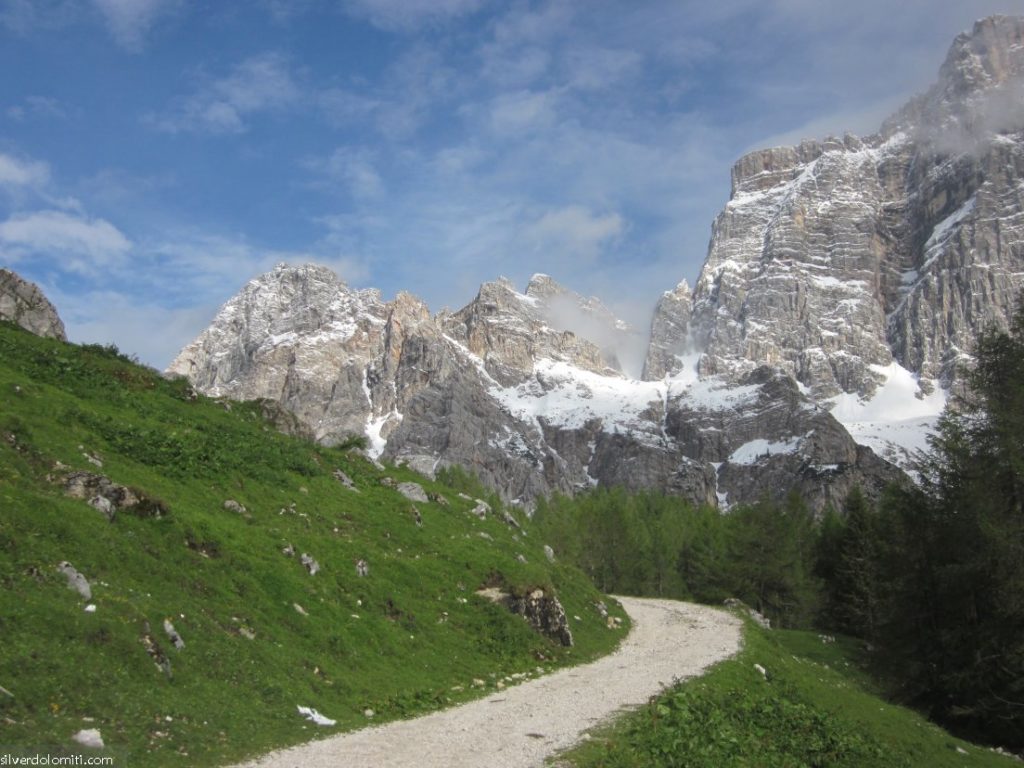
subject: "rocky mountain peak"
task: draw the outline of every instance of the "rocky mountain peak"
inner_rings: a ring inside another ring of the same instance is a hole
[[[970,150],[989,133],[1000,133],[1020,126],[1024,105],[1024,17],[992,16],[976,22],[971,30],[960,34],[953,42],[939,72],[938,80],[927,92],[912,100],[882,126],[882,135],[888,137],[900,132],[908,133],[944,152]]]
[[[939,89],[951,95],[961,96],[974,91],[996,87],[1021,76],[1024,71],[1024,17],[1001,16],[997,15],[978,20],[971,31],[962,33],[956,37],[939,72]]]
[[[0,268],[0,319],[10,321],[35,334],[40,336],[66,340],[65,328],[56,310],[37,285],[22,278],[17,274],[9,270]]]
[[[737,382],[761,364],[786,372],[865,440],[893,434],[893,422],[917,419],[902,435],[922,435],[922,425],[937,414],[978,332],[990,326],[1004,327],[1024,284],[1024,201],[1019,192],[1024,173],[1024,19],[995,17],[981,21],[954,42],[935,85],[888,120],[880,133],[862,139],[851,135],[752,152],[735,163],[731,199],[714,223],[708,256],[694,291],[689,323],[678,300],[662,298],[654,317],[646,376],[679,375],[696,355],[698,373]],[[884,438],[871,444],[888,451]]]
[[[518,292],[510,281],[504,278],[482,285],[476,298],[461,310],[444,318],[445,332],[482,360],[487,372],[496,380],[504,384],[517,384],[532,375],[535,363],[542,359],[565,361],[585,370],[604,372],[618,369],[618,364],[613,355],[587,338],[595,334],[574,330],[585,323],[566,324],[567,315],[575,314],[582,321],[597,311],[578,295],[564,289],[549,277],[537,275],[530,282],[534,295]]]
[[[566,294],[568,291],[549,275],[541,273],[534,273],[529,280],[524,294],[542,301],[552,297]]]

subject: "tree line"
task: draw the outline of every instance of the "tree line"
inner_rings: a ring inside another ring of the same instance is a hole
[[[654,493],[628,493],[621,489],[598,489],[576,498],[556,497],[539,503],[533,523],[558,554],[582,568],[603,591],[717,602],[736,596],[769,617],[775,626],[837,631],[862,638],[897,698],[927,711],[931,716],[966,736],[1017,749],[1024,747],[1024,307],[1014,316],[1009,333],[991,331],[979,338],[973,368],[965,374],[966,390],[941,417],[929,451],[918,458],[919,485],[909,488],[891,488],[878,503],[871,503],[855,488],[840,509],[827,511],[817,520],[797,495],[733,508],[727,514]]]

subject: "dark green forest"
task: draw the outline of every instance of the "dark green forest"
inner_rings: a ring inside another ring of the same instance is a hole
[[[598,489],[577,498],[554,497],[539,504],[534,521],[557,554],[582,568],[604,592],[717,602],[736,596],[771,619],[774,626],[839,632],[862,640],[893,699],[914,706],[967,738],[1017,749],[1024,747],[1024,330],[1024,307],[1015,314],[1009,333],[990,330],[978,340],[974,366],[962,374],[966,392],[956,397],[941,419],[928,452],[918,457],[919,485],[908,488],[891,488],[876,504],[854,489],[840,509],[830,509],[818,520],[797,495],[718,512],[653,493],[630,494],[620,489]]]

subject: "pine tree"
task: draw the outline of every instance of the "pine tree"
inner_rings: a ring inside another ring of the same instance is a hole
[[[906,692],[931,708],[935,714],[966,732],[1010,746],[1024,746],[1024,452],[1024,306],[1011,323],[1010,333],[988,331],[978,342],[975,369],[967,375],[968,392],[941,419],[929,453],[921,463],[922,489],[893,496],[886,506],[894,546],[888,559],[887,582],[891,595],[882,635],[894,667],[900,670]]]

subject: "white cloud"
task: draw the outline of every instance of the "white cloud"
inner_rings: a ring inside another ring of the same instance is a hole
[[[146,36],[160,17],[166,14],[178,5],[179,0],[92,0],[103,15],[111,34],[120,46],[131,52],[139,52],[144,46]]]
[[[42,162],[29,160],[22,160],[0,152],[0,186],[9,187],[36,187],[44,185],[48,181],[50,173],[48,165]]]
[[[70,214],[62,211],[48,210],[12,216],[0,224],[0,244],[7,255],[18,259],[29,254],[39,254],[60,259],[62,268],[79,273],[89,273],[119,262],[132,249],[132,243],[114,226],[105,220]]]
[[[519,91],[498,95],[490,105],[489,121],[491,129],[498,134],[520,134],[548,126],[554,121],[556,114],[557,95],[552,92]]]
[[[390,31],[413,31],[425,24],[434,24],[473,13],[483,5],[486,0],[346,0],[344,5],[351,15],[366,19],[376,26]]]
[[[323,90],[317,96],[317,101],[319,106],[330,121],[336,124],[344,126],[361,121],[372,115],[380,109],[382,102],[378,99],[370,97],[341,88],[334,87]]]
[[[212,320],[218,308],[217,302],[203,302],[177,307],[166,307],[150,300],[142,300],[119,291],[97,290],[66,292],[43,286],[45,292],[58,309],[71,341],[79,343],[115,344],[122,353],[136,355],[141,361],[162,371],[184,346],[197,336]]]
[[[30,117],[63,119],[67,117],[67,112],[58,100],[51,97],[32,95],[25,98],[23,102],[7,108],[6,113],[11,120],[21,121]]]
[[[294,80],[285,58],[273,52],[247,58],[239,64],[225,77],[208,82],[195,93],[181,101],[166,115],[150,119],[158,128],[172,133],[185,131],[221,134],[241,133],[247,129],[246,120],[254,114],[282,110],[299,102],[302,96],[301,90]]]
[[[563,257],[568,254],[589,259],[595,258],[603,246],[623,233],[625,224],[621,216],[614,212],[598,216],[583,206],[572,205],[545,213],[526,230],[540,251],[549,251]]]
[[[368,199],[379,198],[384,192],[384,182],[374,166],[372,154],[368,150],[349,147],[339,147],[322,163],[316,163],[315,168],[331,179],[343,183],[356,199]]]
[[[642,68],[643,58],[638,52],[627,50],[587,45],[568,49],[566,56],[566,79],[572,87],[588,91],[604,90],[616,86],[637,76]]]
[[[4,0],[0,5],[0,24],[19,34],[26,35],[40,29],[56,29],[67,25],[79,15],[80,0]]]

